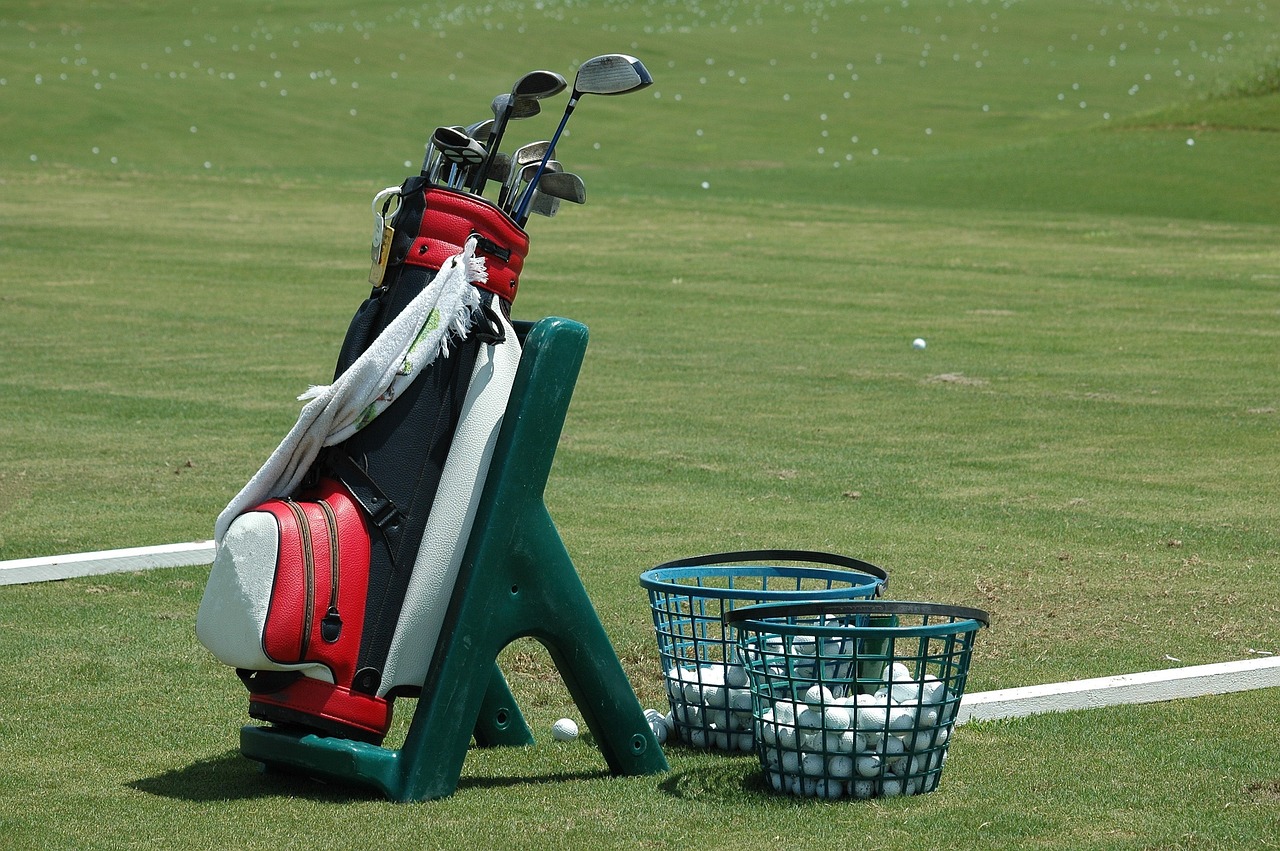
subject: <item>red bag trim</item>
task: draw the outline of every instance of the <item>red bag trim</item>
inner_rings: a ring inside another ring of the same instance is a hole
[[[475,232],[501,250],[495,252],[482,244],[476,252],[484,257],[488,281],[472,280],[472,285],[498,295],[509,303],[514,301],[519,277],[528,249],[528,235],[505,214],[486,200],[475,196],[434,187],[424,189],[425,208],[416,238],[404,262],[438,271],[448,258],[461,252],[467,240]]]
[[[352,691],[348,688],[303,676],[297,679],[278,692],[252,695],[250,703],[251,717],[263,717],[271,721],[269,709],[266,713],[258,707],[278,707],[291,712],[323,719],[340,727],[349,727],[368,732],[380,739],[388,732],[392,718],[392,703],[385,699]]]

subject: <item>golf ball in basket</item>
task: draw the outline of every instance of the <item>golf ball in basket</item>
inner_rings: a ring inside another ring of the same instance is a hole
[[[573,720],[566,718],[561,718],[552,726],[552,736],[556,741],[569,742],[576,740],[578,736],[578,726]]]
[[[913,340],[912,344],[913,348],[921,350],[926,348],[927,344],[925,339],[917,337]]]

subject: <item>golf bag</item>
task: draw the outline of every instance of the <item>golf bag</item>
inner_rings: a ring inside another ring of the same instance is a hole
[[[296,486],[235,514],[221,538],[197,619],[197,635],[221,662],[234,666],[250,693],[249,715],[260,720],[379,743],[390,725],[393,698],[418,693],[427,673],[467,540],[521,351],[508,315],[528,245],[526,234],[485,200],[440,188],[417,176],[375,199],[375,220],[384,227],[374,246],[373,290],[353,316],[338,356],[333,388],[364,369],[382,341],[419,310],[434,284],[452,281],[469,256],[483,259],[480,273],[466,276],[463,333],[441,336],[440,354],[378,394],[347,429],[327,437]],[[402,374],[429,332],[451,322],[437,301],[414,338],[410,328]],[[384,216],[398,198],[398,207],[389,221]]]

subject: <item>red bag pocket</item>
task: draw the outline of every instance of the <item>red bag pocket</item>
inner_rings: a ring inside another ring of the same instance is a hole
[[[268,500],[256,509],[272,513],[279,525],[279,545],[276,571],[263,634],[263,648],[267,657],[280,664],[318,663],[328,666],[336,682],[349,683],[354,675],[364,618],[370,554],[369,535],[360,507],[339,482],[325,478],[316,489],[297,499]]]

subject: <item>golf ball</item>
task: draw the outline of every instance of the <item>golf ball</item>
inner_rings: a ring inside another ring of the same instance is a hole
[[[917,337],[913,340],[912,344],[913,348],[921,350],[925,349],[927,345],[925,339]]]
[[[667,722],[666,716],[654,709],[644,709],[644,715],[656,739],[660,745],[667,741],[671,729]]]
[[[827,767],[827,771],[830,776],[839,779],[847,779],[852,777],[854,773],[854,761],[852,757],[844,755],[836,755],[829,758]]]
[[[556,741],[569,742],[576,740],[579,733],[577,724],[571,719],[566,718],[562,718],[555,722],[552,728],[552,736]]]

